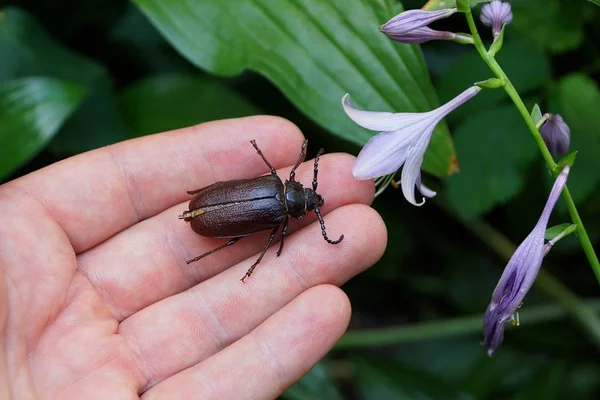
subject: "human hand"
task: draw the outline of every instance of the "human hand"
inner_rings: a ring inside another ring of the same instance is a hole
[[[73,157],[1,186],[0,197],[0,398],[121,399],[141,398],[273,399],[310,369],[329,350],[345,331],[351,314],[347,296],[336,287],[374,263],[384,251],[386,240],[385,226],[377,213],[365,205],[373,201],[373,181],[356,181],[350,174],[353,158],[342,154],[326,154],[320,161],[319,192],[325,197],[324,216],[330,236],[345,235],[345,240],[335,247],[324,242],[313,212],[297,223],[291,222],[288,233],[305,226],[287,237],[281,257],[275,257],[277,246],[273,244],[246,284],[239,281],[266,241],[269,231],[251,236],[190,266],[184,262],[226,241],[195,235],[188,224],[178,219],[191,197],[185,193],[221,180],[256,177],[269,171],[249,142],[255,138],[265,155],[284,178],[297,158],[303,137],[296,127],[284,120],[269,116],[220,121],[128,141]],[[311,160],[297,170],[297,180],[306,184],[312,180]]]

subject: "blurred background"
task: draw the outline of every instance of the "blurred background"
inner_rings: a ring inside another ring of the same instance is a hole
[[[492,77],[471,46],[434,42],[417,47],[390,42],[377,28],[403,8],[394,0],[137,0],[33,0],[0,2],[0,184],[71,155],[130,138],[218,119],[257,114],[281,115],[297,124],[309,139],[311,155],[321,146],[328,152],[344,151],[356,154],[372,134],[348,121],[338,102],[349,91],[358,106],[372,110],[426,111],[452,98],[476,81]],[[552,182],[524,122],[501,90],[484,92],[449,116],[437,129],[425,159],[425,181],[439,192],[437,199],[418,209],[406,202],[400,191],[389,187],[372,205],[383,215],[389,231],[388,249],[379,263],[343,286],[354,307],[350,330],[334,350],[304,378],[281,397],[288,399],[600,399],[600,300],[597,283],[574,234],[561,241],[545,260],[542,273],[520,310],[520,327],[508,327],[503,345],[491,359],[482,345],[482,316],[507,259],[536,223]],[[513,0],[513,22],[507,27],[504,45],[498,58],[529,107],[539,103],[542,112],[560,113],[572,129],[571,149],[580,151],[568,183],[596,249],[600,250],[600,93],[597,82],[600,75],[600,8],[585,0]],[[463,16],[455,15],[432,26],[444,30],[468,32]],[[550,225],[570,221],[560,200]],[[421,8],[425,2],[406,0],[404,8]],[[479,26],[483,39],[490,41],[489,27]]]

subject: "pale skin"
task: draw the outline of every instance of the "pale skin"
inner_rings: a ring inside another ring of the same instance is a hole
[[[328,233],[334,238],[343,233],[346,239],[336,246],[325,243],[314,213],[290,225],[283,253],[276,258],[277,245],[272,245],[250,279],[243,283],[239,280],[267,240],[268,232],[244,238],[240,242],[189,266],[184,262],[223,243],[227,240],[199,237],[177,216],[186,210],[190,197],[185,191],[201,188],[216,181],[255,177],[268,173],[268,169],[249,143],[253,138],[283,179],[297,159],[303,136],[292,123],[273,117],[253,117],[243,119],[219,121],[128,141],[73,157],[0,186],[0,398],[31,399],[273,399],[299,379],[330,350],[347,328],[351,312],[349,300],[338,286],[376,262],[385,250],[386,230],[380,216],[369,207],[375,190],[372,181],[355,181],[350,173],[354,157],[342,154],[325,154],[319,164],[319,191],[326,199],[323,211]],[[296,179],[306,185],[312,181],[312,160],[307,160],[297,171]]]

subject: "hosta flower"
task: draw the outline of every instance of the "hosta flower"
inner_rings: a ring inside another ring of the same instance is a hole
[[[444,31],[440,31],[434,30],[428,27],[421,27],[405,33],[398,34],[391,32],[383,32],[391,39],[399,43],[414,44],[419,44],[433,40],[450,40],[462,43],[472,43],[473,41],[471,36],[463,34]]]
[[[517,249],[509,261],[493,293],[491,302],[484,315],[484,342],[487,347],[490,357],[503,341],[505,323],[511,321],[513,317],[536,278],[540,269],[543,258],[550,247],[544,245],[544,236],[550,216],[560,194],[566,183],[569,171],[569,166],[565,166],[557,178],[539,220],[531,232]]]
[[[561,157],[567,154],[570,143],[570,129],[559,114],[549,114],[548,120],[544,123],[540,129],[540,133],[550,152],[555,157]]]
[[[504,2],[497,0],[491,2],[484,5],[481,10],[480,19],[484,25],[491,26],[494,37],[496,37],[500,34],[503,25],[511,22],[513,17],[510,4],[508,2]]]
[[[429,11],[417,9],[403,12],[394,17],[380,27],[381,31],[393,40],[403,43],[421,43],[430,40],[438,39],[447,40],[451,40],[452,33],[448,32],[441,32],[426,28],[429,24],[437,20],[448,17],[456,12],[456,8],[450,9],[443,9],[435,11]]]
[[[345,112],[353,121],[364,128],[381,132],[369,140],[358,156],[353,168],[354,177],[361,180],[375,178],[396,172],[404,164],[401,176],[401,188],[406,199],[414,205],[421,205],[425,202],[417,203],[415,199],[415,186],[424,197],[433,197],[436,193],[424,186],[421,182],[421,174],[420,170],[424,155],[435,127],[445,116],[462,104],[473,97],[480,91],[479,87],[473,86],[463,92],[455,98],[438,108],[428,112],[418,113],[398,113],[365,111],[354,107],[351,103],[349,93],[342,98],[342,104]]]
[[[456,12],[457,8],[453,8],[449,9],[443,9],[434,11],[430,11],[418,9],[405,11],[397,15],[381,26],[380,30],[386,33],[388,32],[398,34],[406,33],[415,29],[426,26],[435,21],[441,19],[446,18]]]

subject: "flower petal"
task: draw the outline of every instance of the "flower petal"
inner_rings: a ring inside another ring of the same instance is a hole
[[[432,198],[436,196],[437,192],[434,191],[425,186],[421,181],[421,177],[420,173],[416,183],[417,188],[423,197]]]
[[[440,31],[434,30],[428,27],[421,27],[404,33],[386,32],[386,35],[391,39],[395,41],[400,43],[411,44],[419,44],[424,43],[428,41],[435,40],[452,40],[455,35],[454,33],[446,31]]]
[[[395,131],[413,124],[427,118],[428,113],[401,113],[381,112],[367,111],[356,108],[350,101],[350,95],[346,94],[342,99],[342,105],[347,115],[357,124],[367,129],[376,131],[385,132]]]
[[[488,355],[492,356],[495,350],[499,347],[503,340],[504,334],[505,325],[506,321],[500,321],[500,320],[496,312],[488,309],[485,314],[484,319],[484,330],[486,334],[484,342],[488,350]]]
[[[431,134],[435,126],[435,122],[429,126],[427,131],[423,132],[416,142],[411,147],[408,152],[405,164],[402,171],[401,178],[401,186],[403,194],[410,203],[416,206],[422,206],[425,202],[424,198],[421,203],[417,203],[415,199],[415,191],[418,181],[420,185],[420,170],[423,160],[424,154],[427,148]]]
[[[477,86],[471,86],[462,92],[454,98],[446,103],[437,108],[429,112],[431,119],[434,115],[437,120],[436,124],[443,118],[448,114],[472,98],[480,92],[481,88]]]
[[[371,138],[363,148],[359,154],[353,166],[353,176],[359,180],[375,178],[393,173],[399,169],[406,159],[406,154],[410,145],[413,141],[413,137],[409,135],[399,135],[396,130],[391,132],[383,132]]]

